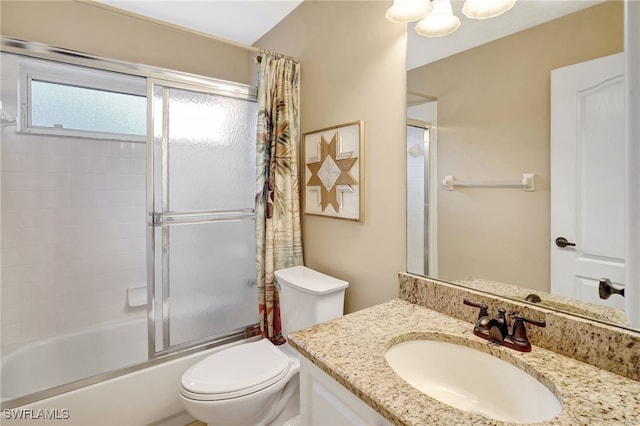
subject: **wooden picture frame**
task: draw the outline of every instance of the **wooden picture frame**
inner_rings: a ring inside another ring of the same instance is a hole
[[[302,143],[302,156],[304,164],[302,175],[302,198],[303,214],[328,217],[363,222],[364,192],[364,124],[361,120],[304,133]]]

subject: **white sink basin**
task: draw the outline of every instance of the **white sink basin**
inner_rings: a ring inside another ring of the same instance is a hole
[[[560,413],[562,404],[550,390],[537,380],[512,364],[475,349],[455,344],[431,340],[411,340],[394,345],[387,350],[385,357],[388,363],[399,376],[415,388],[437,400],[461,410],[481,415],[496,420],[518,423],[535,423],[552,419]]]

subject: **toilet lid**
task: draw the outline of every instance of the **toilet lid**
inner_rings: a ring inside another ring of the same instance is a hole
[[[237,397],[258,391],[280,380],[287,374],[289,361],[288,357],[278,349],[266,338],[259,341],[238,345],[213,354],[189,368],[182,377],[182,387],[191,393],[204,394],[211,396],[217,395],[221,398]]]

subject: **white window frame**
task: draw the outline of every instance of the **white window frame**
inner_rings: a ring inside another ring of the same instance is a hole
[[[145,77],[137,76],[73,65],[48,63],[41,61],[29,59],[20,61],[18,67],[18,132],[30,134],[117,140],[146,143],[147,135],[138,135],[73,129],[61,127],[36,126],[32,125],[32,80],[56,84],[69,85],[83,88],[114,92],[125,94],[147,97],[147,82]]]

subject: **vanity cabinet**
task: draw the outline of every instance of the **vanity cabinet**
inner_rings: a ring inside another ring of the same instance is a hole
[[[301,357],[300,374],[300,424],[309,426],[348,425],[362,425],[391,426],[391,423],[357,397],[327,374],[304,357]]]

